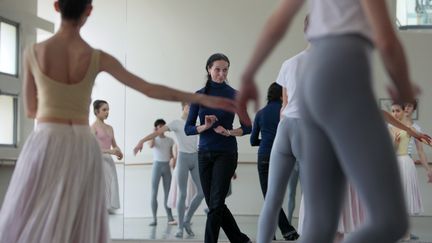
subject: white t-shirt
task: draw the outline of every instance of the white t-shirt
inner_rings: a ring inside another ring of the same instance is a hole
[[[153,157],[154,161],[161,162],[169,162],[172,156],[172,148],[174,144],[174,140],[172,138],[168,137],[160,138],[159,136],[155,138],[155,141],[153,149]]]
[[[288,104],[284,109],[282,113],[285,117],[300,118],[300,115],[298,109],[298,95],[296,89],[297,83],[300,77],[302,66],[306,58],[307,52],[306,50],[301,52],[295,56],[287,60],[283,63],[276,81],[281,86],[286,89],[288,96]]]
[[[174,132],[177,138],[179,150],[180,152],[189,153],[195,153],[198,151],[197,144],[197,140],[198,136],[197,135],[191,136],[187,136],[184,131],[185,124],[185,120],[175,120],[166,125],[169,129],[169,130]]]
[[[307,36],[309,40],[331,35],[349,34],[351,33],[356,34],[360,34],[368,39],[372,40],[372,31],[363,10],[360,0],[310,0],[309,3],[309,26],[307,32]]]
[[[415,143],[415,139],[416,138],[412,137],[411,136],[410,141],[408,145],[408,154],[411,155],[413,154],[415,147],[416,149]],[[414,123],[413,123],[412,127],[418,132],[422,132],[422,130],[420,126],[418,124]]]

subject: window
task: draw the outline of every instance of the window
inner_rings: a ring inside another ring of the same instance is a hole
[[[17,95],[4,93],[0,89],[0,146],[17,146],[17,122],[18,104],[18,100]]]
[[[397,0],[397,23],[400,29],[432,29],[432,0]]]
[[[18,75],[18,24],[4,19],[0,17],[0,73],[16,76]]]

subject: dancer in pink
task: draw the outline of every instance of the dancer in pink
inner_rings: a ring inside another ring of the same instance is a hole
[[[95,100],[93,103],[94,113],[97,119],[92,125],[91,128],[92,131],[95,135],[100,145],[102,151],[103,167],[103,176],[105,180],[106,203],[107,209],[109,213],[115,213],[115,210],[120,208],[119,188],[116,167],[111,155],[115,155],[119,160],[123,158],[123,154],[118,146],[114,137],[114,132],[112,127],[104,122],[108,118],[109,112],[109,106],[107,102],[103,100]]]

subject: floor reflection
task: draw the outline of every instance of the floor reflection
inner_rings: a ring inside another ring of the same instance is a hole
[[[175,237],[175,234],[177,227],[176,225],[168,225],[165,217],[158,218],[158,225],[155,227],[148,226],[152,219],[153,218],[124,218],[124,228],[123,226],[123,215],[110,215],[110,223],[111,235],[113,239],[122,239],[133,240],[164,240],[175,241],[180,239]],[[432,217],[422,217],[411,217],[411,224],[413,228],[412,232],[421,238],[419,240],[410,242],[422,243],[427,242],[432,242],[432,234],[431,230],[432,226]],[[258,216],[235,216],[241,230],[254,240],[256,236]],[[204,237],[204,233],[206,217],[204,216],[194,216],[192,226],[196,237],[188,237],[186,233],[183,239],[185,241],[202,241]],[[226,242],[227,238],[221,229],[220,240]],[[283,239],[279,232],[277,232],[276,237],[278,239]],[[295,218],[293,224],[297,226],[297,218]],[[141,241],[132,241],[136,243]],[[113,241],[116,242],[123,242],[121,241]]]
[[[123,214],[110,214],[109,217],[109,223],[111,238],[114,239],[123,239],[124,237],[123,226],[124,228]]]

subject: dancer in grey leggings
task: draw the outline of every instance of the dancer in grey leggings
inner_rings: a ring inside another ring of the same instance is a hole
[[[286,189],[288,183],[292,178],[286,176],[287,174],[292,176],[294,173],[294,168],[296,164],[301,167],[302,159],[300,125],[302,122],[299,111],[298,103],[299,99],[297,91],[297,84],[299,81],[302,70],[308,54],[309,47],[295,56],[285,61],[282,66],[277,79],[277,83],[283,87],[283,93],[286,98],[283,110],[281,112],[282,117],[278,127],[274,143],[271,151],[270,160],[268,190],[266,198],[260,216],[257,237],[257,242],[269,242],[274,234],[276,226],[278,211],[282,204],[284,196]],[[308,22],[308,18],[305,18],[305,31],[307,28]],[[295,232],[296,237],[291,239],[294,240],[299,236]]]
[[[297,187],[299,179],[299,174],[300,166],[298,161],[296,161],[288,180],[287,198],[287,205],[288,203],[287,212],[287,217],[290,222],[292,222],[292,219],[296,204]]]
[[[366,208],[367,218],[364,226],[346,238],[346,242],[354,243],[361,242],[378,243],[395,242],[403,236],[408,227],[408,221],[395,154],[381,114],[378,109],[371,89],[370,56],[373,40],[395,85],[397,92],[392,92],[393,98],[411,102],[414,98],[413,91],[403,50],[394,30],[387,11],[385,0],[310,0],[310,22],[307,34],[313,46],[308,55],[306,65],[311,72],[305,72],[299,87],[303,145],[304,155],[300,171],[300,176],[305,198],[305,218],[304,233],[298,242],[332,242],[336,231],[347,179],[356,188]],[[290,22],[302,5],[303,1],[283,1],[280,6],[270,18],[262,34],[257,47],[242,77],[242,93],[238,99],[242,121],[251,122],[245,109],[247,101],[258,97],[254,77],[259,67],[271,51],[282,38]],[[353,111],[362,116],[353,115]],[[393,220],[396,214],[399,220]]]
[[[171,180],[171,169],[169,163],[170,160],[173,156],[174,158],[172,150],[174,144],[174,140],[164,135],[162,132],[159,136],[148,139],[147,137],[139,141],[138,145],[134,149],[134,154],[142,150],[143,145],[146,141],[150,141],[150,146],[153,150],[154,163],[152,170],[152,181],[151,186],[152,190],[151,197],[151,205],[153,217],[153,221],[148,225],[153,226],[157,226],[157,208],[158,206],[157,197],[159,186],[160,179],[162,178],[163,182],[164,196],[164,206],[167,214],[168,220],[168,224],[175,224],[171,209],[167,205],[168,196],[170,188]],[[166,123],[163,119],[159,119],[154,122],[155,131],[157,131],[163,127]]]
[[[179,227],[175,237],[183,237],[183,228],[185,229],[187,234],[191,236],[195,236],[193,232],[190,225],[191,219],[196,210],[204,198],[199,177],[198,164],[198,156],[197,152],[191,153],[179,152],[177,167],[177,174],[179,190],[179,197],[177,203],[178,214],[179,222]],[[186,213],[186,218],[185,215],[185,204],[187,192],[187,183],[189,171],[194,182],[197,188],[197,193],[193,199]],[[183,130],[184,125],[182,125],[182,132]]]
[[[176,233],[176,237],[182,238],[184,229],[189,236],[194,236],[194,232],[192,230],[190,222],[197,208],[198,208],[204,197],[199,177],[198,164],[197,141],[197,136],[186,136],[184,131],[185,121],[189,113],[189,104],[185,103],[182,103],[182,114],[181,119],[175,120],[161,127],[156,131],[150,134],[141,140],[135,148],[134,151],[136,153],[141,150],[144,142],[145,141],[152,139],[162,134],[167,131],[173,131],[176,135],[179,147],[179,152],[176,171],[179,191],[179,197],[177,201],[178,219],[178,230]],[[196,194],[192,200],[186,213],[186,208],[187,184],[189,172],[196,187]]]

